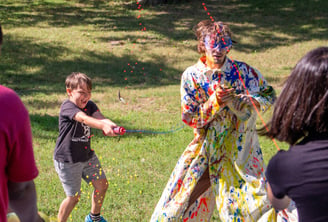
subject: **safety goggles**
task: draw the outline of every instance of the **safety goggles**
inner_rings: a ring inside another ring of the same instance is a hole
[[[218,35],[214,37],[208,36],[206,36],[204,41],[205,45],[205,48],[212,51],[217,50],[221,51],[224,50],[230,50],[230,49],[232,46],[232,41],[230,37],[228,36],[218,36]]]

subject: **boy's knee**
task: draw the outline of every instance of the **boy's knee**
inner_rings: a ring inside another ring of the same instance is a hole
[[[108,183],[108,181],[106,180],[104,180],[100,182],[98,187],[99,191],[103,193],[107,191],[109,186]]]
[[[80,195],[75,195],[77,196],[71,196],[67,197],[68,201],[73,204],[74,204],[74,205],[78,203],[80,199]]]
[[[102,188],[105,193],[108,189],[109,185],[108,186],[108,181],[107,180],[103,183],[103,187]]]

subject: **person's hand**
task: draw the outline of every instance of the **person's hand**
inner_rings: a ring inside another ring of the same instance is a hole
[[[224,105],[225,105],[230,101],[234,99],[235,95],[235,89],[233,88],[226,88],[223,86],[219,86],[216,90],[216,95],[219,105],[223,106]]]
[[[241,111],[244,107],[250,107],[250,108],[254,106],[254,105],[258,107],[256,108],[259,108],[259,105],[257,101],[252,97],[248,95],[240,94],[238,95],[236,95],[233,101],[233,105],[234,107],[237,111]]]
[[[107,119],[102,119],[104,120],[100,120],[104,123],[102,130],[104,135],[107,136],[116,136],[118,135],[114,133],[113,128],[117,127],[117,125],[112,122],[111,121]]]
[[[45,214],[42,212],[38,212],[39,217],[38,222],[50,222],[49,217]]]

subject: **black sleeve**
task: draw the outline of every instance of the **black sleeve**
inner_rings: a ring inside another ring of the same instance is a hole
[[[73,120],[73,119],[76,114],[77,113],[81,111],[82,111],[82,110],[78,108],[75,104],[68,100],[67,100],[62,104],[61,111],[61,116],[68,118],[69,120]]]
[[[284,168],[285,163],[284,158],[285,151],[280,151],[270,160],[265,173],[268,181],[271,187],[273,193],[276,198],[282,198],[287,194],[285,185],[289,183],[286,180],[288,177]]]
[[[87,109],[90,113],[87,114],[91,116],[92,116],[92,114],[100,110],[98,108],[97,106],[93,101],[89,100],[87,104]]]

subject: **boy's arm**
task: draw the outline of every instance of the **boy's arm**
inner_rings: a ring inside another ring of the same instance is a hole
[[[92,116],[93,117],[100,120],[104,121],[111,125],[113,126],[111,127],[117,127],[117,125],[109,119],[108,119],[102,115],[102,113],[98,111],[97,111],[93,113]]]
[[[117,125],[109,119],[103,116],[103,114],[99,111],[97,111],[93,113],[92,116],[93,117],[100,120],[105,122],[107,124],[111,125],[112,129],[113,128],[117,127]]]
[[[105,135],[108,136],[116,136],[116,135],[113,130],[113,129],[116,125],[112,122],[107,120],[108,119],[100,119],[96,118],[97,117],[101,117],[97,113],[96,117],[93,115],[94,116],[89,116],[83,112],[82,111],[77,113],[76,113],[73,119],[77,121],[85,124],[92,128],[94,128],[102,130]]]

